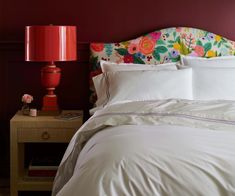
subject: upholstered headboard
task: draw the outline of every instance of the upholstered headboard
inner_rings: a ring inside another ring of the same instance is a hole
[[[180,60],[180,54],[193,56],[208,57],[234,55],[235,53],[235,42],[227,39],[219,35],[202,30],[193,28],[183,27],[174,27],[155,31],[144,35],[134,39],[117,43],[90,43],[90,54],[91,72],[90,77],[93,77],[101,72],[99,64],[100,60],[105,60],[113,62],[121,63],[123,62],[127,63],[150,64],[159,64],[169,62],[176,62]],[[91,83],[91,102],[95,103],[94,102],[96,98],[94,92],[93,86]]]

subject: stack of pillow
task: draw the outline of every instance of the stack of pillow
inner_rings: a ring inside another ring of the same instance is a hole
[[[139,101],[163,99],[169,99],[174,98],[178,99],[199,100],[235,100],[235,57],[233,56],[216,57],[207,59],[198,57],[185,56],[181,55],[181,65],[179,66],[175,63],[170,63],[157,65],[129,64],[122,63],[120,64],[104,61],[100,62],[102,71],[103,73],[93,78],[94,85],[97,95],[96,107],[101,107],[112,104],[124,102]]]
[[[185,56],[181,55],[181,64],[185,67],[190,67],[193,69],[192,82],[193,99],[196,100],[235,100],[235,56],[225,56],[208,58]]]
[[[111,104],[123,102],[140,101],[148,100],[165,99],[175,98],[188,99],[192,99],[191,83],[192,73],[192,69],[187,69],[177,70],[176,63],[170,63],[158,65],[128,64],[119,64],[101,61],[101,68],[103,73],[93,78],[95,88],[97,95],[97,99],[96,106],[100,107]]]

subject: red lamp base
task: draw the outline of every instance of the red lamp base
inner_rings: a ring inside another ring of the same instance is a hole
[[[61,69],[57,67],[56,66],[53,61],[51,63],[45,66],[41,69],[41,79],[42,85],[46,88],[48,92],[47,93],[43,98],[43,104],[42,111],[54,112],[59,111],[59,107],[57,101],[57,97],[54,93],[55,88],[59,85],[61,74]]]
[[[59,109],[59,107],[57,101],[57,96],[55,95],[50,96],[52,95],[45,95],[43,98],[43,104],[42,111],[58,111]]]

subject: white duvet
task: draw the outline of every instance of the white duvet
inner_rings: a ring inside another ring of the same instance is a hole
[[[197,196],[201,195],[210,196],[235,196],[235,102],[231,101],[219,101],[207,102],[180,100],[165,100],[163,101],[154,101],[123,103],[109,106],[95,113],[80,129],[73,138],[64,156],[55,179],[52,195],[65,196],[138,196],[162,196],[166,195],[173,196]]]

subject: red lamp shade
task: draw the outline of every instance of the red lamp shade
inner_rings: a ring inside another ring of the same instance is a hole
[[[76,45],[77,47],[76,38],[76,26],[56,26],[51,25],[47,26],[26,26],[25,39],[25,61],[44,61],[48,62],[57,61],[72,61],[77,59],[77,54]]]
[[[44,96],[43,101],[43,105],[42,110],[47,111],[58,111],[59,109],[57,102],[57,97],[54,93],[55,88],[59,85],[61,74],[61,69],[57,67],[54,63],[56,61],[72,61],[77,59],[77,52],[76,48],[77,44],[76,39],[76,26],[55,26],[51,25],[47,26],[26,26],[25,33],[25,61],[44,61],[50,63],[41,69],[41,81],[43,86],[47,89],[48,93]]]

